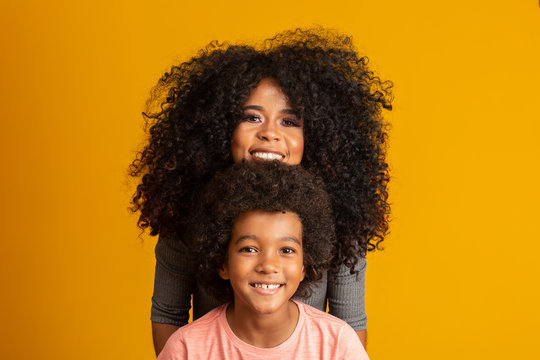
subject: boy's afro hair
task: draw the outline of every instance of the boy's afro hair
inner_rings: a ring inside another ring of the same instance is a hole
[[[232,301],[232,289],[229,282],[220,278],[216,269],[225,263],[234,221],[242,214],[251,211],[260,210],[266,212],[282,212],[289,211],[298,215],[302,223],[303,260],[305,272],[305,276],[295,295],[303,298],[310,294],[310,285],[321,278],[323,273],[328,269],[334,255],[335,236],[331,206],[323,182],[299,166],[288,166],[275,161],[260,163],[244,163],[235,164],[225,171],[216,175],[206,188],[188,225],[187,241],[191,252],[191,257],[200,285],[220,301]]]

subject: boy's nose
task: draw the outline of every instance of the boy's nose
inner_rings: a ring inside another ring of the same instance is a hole
[[[280,265],[278,256],[274,255],[267,255],[263,257],[262,258],[258,265],[256,270],[259,272],[267,273],[271,273],[279,271]]]

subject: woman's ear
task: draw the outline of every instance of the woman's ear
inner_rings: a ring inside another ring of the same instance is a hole
[[[217,269],[219,276],[224,280],[228,280],[230,279],[228,269],[227,264],[224,264],[217,268]]]

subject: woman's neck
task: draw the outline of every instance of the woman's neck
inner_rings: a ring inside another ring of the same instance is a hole
[[[236,336],[243,341],[253,346],[261,348],[271,348],[279,345],[289,338],[295,330],[299,317],[299,310],[296,304],[290,299],[286,306],[280,310],[270,314],[258,314],[240,306],[235,306],[233,302],[228,306],[226,314],[227,321],[231,329]]]

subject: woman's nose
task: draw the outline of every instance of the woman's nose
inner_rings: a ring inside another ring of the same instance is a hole
[[[261,127],[257,135],[259,139],[266,141],[279,141],[281,138],[278,127],[275,121],[266,121]]]

